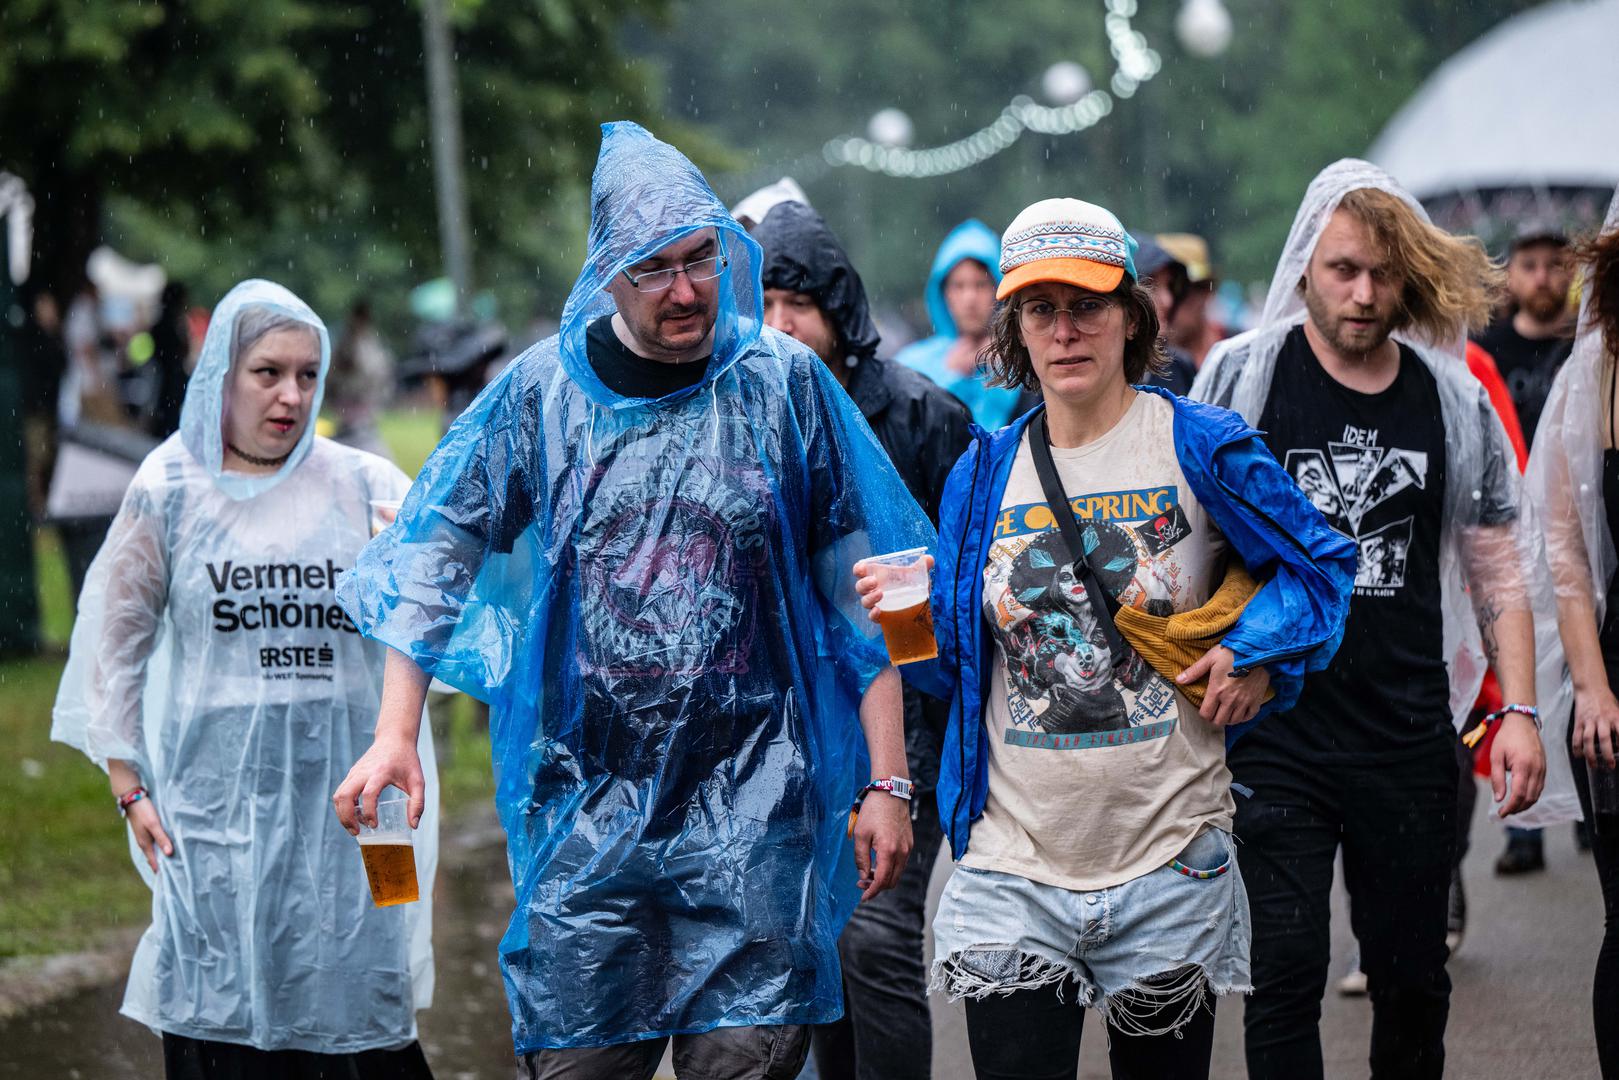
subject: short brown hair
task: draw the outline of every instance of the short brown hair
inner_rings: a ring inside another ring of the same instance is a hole
[[[1504,270],[1490,259],[1478,238],[1455,236],[1425,221],[1404,200],[1379,188],[1360,188],[1346,194],[1339,205],[1368,227],[1389,263],[1389,268],[1403,278],[1404,286],[1394,329],[1410,327],[1432,343],[1446,343],[1487,323],[1504,283]]]
[[[1168,360],[1159,339],[1160,325],[1150,291],[1126,274],[1110,295],[1119,300],[1125,313],[1126,325],[1134,323],[1134,333],[1127,337],[1124,348],[1124,373],[1130,383],[1140,383],[1150,374],[1161,374],[1168,369]],[[997,305],[990,322],[988,342],[978,356],[978,365],[989,370],[991,386],[1037,391],[1041,388],[1028,351],[1022,337],[1017,311],[1017,293]]]

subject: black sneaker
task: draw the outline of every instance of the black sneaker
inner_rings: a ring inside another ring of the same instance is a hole
[[[1452,956],[1457,953],[1464,938],[1467,918],[1467,904],[1459,868],[1453,870],[1449,893],[1446,944]]]
[[[1506,848],[1496,861],[1494,869],[1497,876],[1509,876],[1542,871],[1545,867],[1544,850],[1540,835],[1536,834],[1532,837],[1512,836],[1508,841]]]

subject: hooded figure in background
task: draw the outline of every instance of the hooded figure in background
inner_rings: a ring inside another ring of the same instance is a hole
[[[430,674],[490,704],[497,807],[506,833],[517,904],[499,948],[518,1052],[538,1075],[651,1076],[672,1034],[677,1072],[754,1076],[762,1053],[782,1067],[803,1060],[809,1024],[835,1019],[842,1006],[836,938],[858,898],[856,856],[877,849],[867,895],[897,879],[910,843],[903,802],[872,793],[850,830],[849,802],[871,775],[904,772],[898,678],[853,589],[852,564],[861,557],[932,543],[933,530],[830,370],[809,349],[761,324],[760,252],[687,159],[634,123],[607,123],[593,182],[589,250],[556,335],[536,344],[506,367],[445,435],[388,530],[369,546],[341,589],[342,602],[365,633],[394,648],[416,694]],[[340,812],[397,775],[412,789],[408,714],[379,720],[377,742],[336,794]]]
[[[336,602],[336,580],[370,539],[371,501],[401,498],[409,482],[390,462],[318,437],[314,430],[330,355],[326,327],[303,302],[278,284],[250,280],[235,287],[215,309],[180,417],[180,429],[145,458],[86,580],[55,712],[52,738],[75,746],[109,771],[131,824],[131,857],[153,891],[152,920],[135,953],[122,1013],[163,1033],[170,1076],[292,1074],[312,1065],[257,1054],[361,1055],[370,1064],[326,1063],[330,1075],[427,1076],[416,1038],[415,1011],[432,1003],[431,892],[436,859],[437,783],[430,738],[420,740],[427,802],[414,845],[420,902],[382,909],[373,905],[357,845],[330,817],[330,793],[353,758],[370,742],[379,702],[384,650],[361,636]]]
[[[970,412],[959,400],[920,374],[875,355],[880,339],[871,319],[864,287],[842,246],[820,215],[803,202],[785,201],[774,205],[750,233],[764,251],[762,274],[766,324],[810,346],[849,393],[916,501],[936,524],[945,478],[969,441]],[[904,694],[907,760],[916,786],[911,812],[916,845],[897,888],[858,908],[839,942],[845,970],[846,1015],[843,1021],[816,1030],[814,1045],[821,1075],[890,1078],[927,1075],[931,1060],[931,1026],[923,958],[924,907],[941,834],[933,796],[949,703],[908,688]]]
[[[1000,275],[1000,237],[978,219],[968,219],[949,233],[935,257],[924,293],[934,332],[932,336],[908,346],[898,353],[895,360],[923,374],[966,403],[978,425],[992,431],[1005,425],[1015,416],[1021,395],[1014,389],[988,386],[987,375],[978,369],[977,354],[988,341],[989,320]]]

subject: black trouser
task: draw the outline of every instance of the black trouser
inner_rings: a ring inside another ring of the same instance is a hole
[[[1330,900],[1335,855],[1342,846],[1353,933],[1359,941],[1373,1012],[1370,1060],[1372,1077],[1437,1077],[1442,1074],[1451,982],[1445,970],[1447,898],[1456,834],[1457,758],[1450,739],[1435,740],[1431,749],[1401,760],[1354,766],[1308,764],[1250,736],[1233,747],[1228,761],[1235,780],[1253,791],[1251,798],[1237,797],[1238,860],[1248,891],[1253,922],[1252,971],[1255,989],[1245,1011],[1246,1055],[1251,1080],[1308,1080],[1324,1075],[1319,1033],[1320,1004],[1328,976]]]
[[[1608,815],[1597,818],[1593,815],[1588,776],[1583,758],[1576,755],[1573,748],[1573,726],[1569,724],[1569,751],[1575,785],[1583,815],[1590,828],[1592,853],[1599,877],[1604,906],[1605,929],[1597,960],[1592,993],[1593,1017],[1602,1076],[1611,1080],[1619,1080],[1619,984],[1619,817]],[[1610,667],[1610,681],[1618,673]]]
[[[839,940],[846,1010],[842,1019],[813,1029],[813,1050],[818,1073],[825,1080],[927,1080],[931,1073],[932,1041],[924,959],[925,908],[928,886],[941,845],[942,833],[933,793],[918,793],[913,804],[913,851],[897,886],[858,906]]]
[[[1475,750],[1464,743],[1458,733],[1454,746],[1458,769],[1458,778],[1456,812],[1456,845],[1453,857],[1453,866],[1459,868],[1470,849],[1470,832],[1472,819],[1476,810],[1478,779],[1474,770]],[[1476,710],[1469,718],[1467,730],[1471,729],[1483,717]]]
[[[162,1034],[166,1080],[432,1080],[433,1075],[417,1041],[395,1050],[378,1049],[345,1054],[326,1054],[297,1050],[266,1051],[242,1044],[196,1039],[166,1032]]]
[[[1077,1002],[1073,984],[1060,984],[966,999],[966,1021],[973,1064],[977,1080],[1072,1080],[1076,1076],[1085,1009]],[[1214,1029],[1214,994],[1209,994],[1190,1020],[1171,1034],[1130,1035],[1112,1025],[1108,1025],[1109,1054],[1113,1080],[1195,1080],[1208,1077]],[[1148,1015],[1135,1018],[1144,1028],[1165,1028],[1181,1015],[1184,1003],[1166,1004],[1161,1022]]]

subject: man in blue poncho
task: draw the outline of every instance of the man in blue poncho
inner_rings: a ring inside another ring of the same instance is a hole
[[[946,237],[935,256],[925,290],[925,299],[934,334],[901,350],[894,359],[925,375],[966,403],[978,424],[991,431],[1006,425],[1016,414],[1020,396],[1017,390],[989,386],[985,375],[978,370],[977,354],[989,341],[989,323],[1000,273],[1000,237],[976,218],[956,226]]]
[[[333,797],[346,826],[371,814],[377,791],[393,783],[421,802],[412,738],[429,675],[489,702],[498,803],[518,902],[500,947],[517,1051],[529,1077],[651,1077],[671,1035],[677,1071],[690,1076],[795,1077],[807,1050],[806,1025],[836,1018],[841,1000],[836,938],[855,901],[894,884],[910,848],[899,681],[854,594],[851,565],[862,556],[931,543],[932,530],[849,399],[812,351],[761,325],[760,252],[684,157],[632,123],[607,124],[593,183],[589,252],[555,335],[512,362],[450,430],[411,490],[395,523],[363,552],[339,597],[362,631],[392,646],[376,742]],[[849,802],[869,781],[880,783],[849,830]]]

